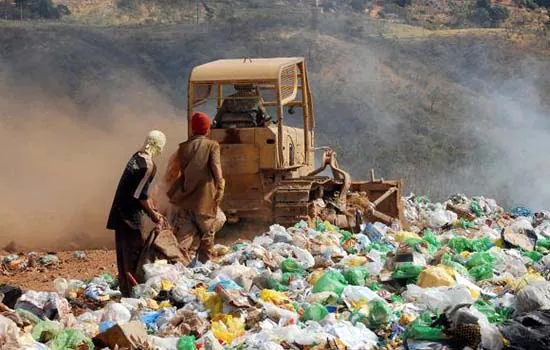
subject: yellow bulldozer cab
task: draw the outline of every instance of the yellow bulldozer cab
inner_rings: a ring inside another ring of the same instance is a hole
[[[313,166],[311,153],[313,146],[314,115],[305,62],[304,58],[294,57],[283,57],[281,58],[235,59],[224,59],[211,62],[195,67],[191,72],[188,89],[188,123],[193,112],[212,101],[216,102],[216,110],[222,107],[223,101],[237,98],[231,96],[235,85],[244,85],[248,84],[256,86],[263,101],[263,106],[275,110],[275,119],[273,123],[276,140],[272,144],[276,151],[274,155],[274,164],[269,168],[284,169],[298,164],[291,165],[289,149],[294,147],[294,154],[297,148],[301,149],[302,165]],[[303,123],[300,127],[304,145],[296,145],[295,139],[290,141],[285,139],[293,137],[288,134],[296,131],[285,130],[284,117],[284,107],[302,110]],[[189,136],[192,129],[189,124]]]

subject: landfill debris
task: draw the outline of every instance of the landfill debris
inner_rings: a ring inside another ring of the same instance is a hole
[[[121,298],[115,277],[107,273],[86,281],[58,278],[53,281],[54,292],[21,291],[15,286],[0,285],[0,344],[0,348],[53,349],[100,349],[104,347],[195,350],[258,349],[449,349],[464,347],[490,349],[549,349],[550,343],[550,213],[533,213],[525,207],[508,213],[489,198],[455,195],[443,203],[433,203],[427,198],[412,195],[404,199],[406,223],[388,225],[378,222],[362,224],[360,233],[351,233],[325,221],[300,222],[288,229],[277,224],[251,241],[240,241],[230,246],[214,246],[216,259],[187,268],[165,253],[143,266],[143,283],[134,286],[133,298]],[[45,268],[56,264],[55,255],[12,255],[1,258],[3,268],[13,273],[38,266]]]

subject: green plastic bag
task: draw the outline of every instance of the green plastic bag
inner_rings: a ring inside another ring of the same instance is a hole
[[[483,252],[489,250],[492,246],[493,248],[493,242],[488,238],[483,238],[479,239],[473,240],[471,242],[471,250],[469,251],[476,252]]]
[[[357,286],[361,286],[365,285],[365,281],[366,279],[369,275],[368,270],[358,267],[359,268],[354,268],[347,270],[344,274],[344,276],[347,282],[351,285]]]
[[[291,282],[295,280],[300,279],[303,277],[301,274],[297,273],[292,273],[286,272],[288,273],[283,273],[282,276],[280,283],[286,286],[290,284]]]
[[[326,308],[322,305],[317,303],[314,303],[305,308],[304,307],[304,312],[300,318],[300,320],[304,322],[307,321],[314,321],[318,322],[324,319],[329,313]]]
[[[373,291],[378,291],[382,289],[378,283],[376,282],[371,282],[367,287]]]
[[[544,255],[536,251],[529,251],[527,252],[523,252],[523,255],[528,257],[534,261],[535,262],[539,262],[542,258],[543,256]]]
[[[468,276],[468,271],[464,266],[457,262],[453,261],[452,260],[451,256],[448,254],[444,254],[443,258],[442,259],[442,264],[448,266],[452,268],[460,274],[464,276]]]
[[[286,259],[281,262],[281,270],[285,273],[296,273],[302,275],[306,272],[304,270],[296,260],[289,258]]]
[[[117,285],[117,281],[113,275],[107,272],[99,276],[102,279],[112,288],[115,288]]]
[[[416,323],[413,321],[406,330],[406,337],[411,339],[431,341],[438,341],[446,339],[442,333],[442,328],[436,327],[432,327]]]
[[[88,346],[87,350],[94,350],[95,348],[93,343],[90,338],[86,337],[80,330],[74,329],[66,329],[56,335],[52,342],[48,344],[50,349],[51,350],[58,350],[77,349],[78,346],[85,344]]]
[[[470,269],[477,266],[487,264],[492,264],[494,263],[496,259],[490,254],[486,252],[479,252],[472,254],[466,263],[466,268]]]
[[[34,340],[42,343],[46,343],[55,337],[61,331],[63,327],[57,322],[50,321],[46,319],[45,321],[41,321],[34,326],[32,330],[31,334]]]
[[[369,252],[372,250],[376,250],[380,252],[385,253],[389,252],[391,249],[388,245],[380,243],[371,243],[371,244],[367,246],[366,251]]]
[[[470,269],[469,271],[469,275],[471,276],[477,281],[488,279],[491,279],[493,276],[493,265],[491,264],[485,264],[477,266],[476,266]]]
[[[377,297],[369,302],[369,313],[368,315],[369,325],[374,326],[378,326],[390,322],[392,314],[392,310],[388,307],[387,303]]]
[[[479,298],[474,304],[475,308],[482,313],[487,316],[489,322],[492,323],[502,324],[505,321],[511,316],[512,309],[508,308],[501,308],[497,310],[494,306]]]
[[[15,308],[16,315],[17,314],[22,318],[30,323],[30,324],[35,325],[42,321],[41,319],[32,313],[24,309],[18,308],[16,310]]]
[[[448,246],[452,249],[458,253],[465,251],[474,252],[481,252],[486,251],[492,247],[493,245],[492,241],[488,238],[484,238],[475,240],[470,240],[464,237],[454,237],[449,241]]]
[[[391,302],[394,303],[404,303],[404,301],[403,297],[397,294],[395,294],[391,296]]]
[[[537,247],[542,247],[546,249],[550,249],[550,238],[546,238],[537,241]]]
[[[454,237],[448,242],[448,246],[455,251],[459,253],[460,253],[464,251],[471,251],[471,241],[464,237]]]
[[[422,239],[418,238],[409,238],[404,241],[404,244],[410,247],[414,247],[415,246],[423,243],[424,241]]]
[[[412,263],[405,263],[401,265],[399,265],[394,267],[394,270],[392,274],[392,278],[395,279],[409,279],[416,280],[421,272],[424,270],[424,267],[420,266],[413,265]]]
[[[477,200],[473,200],[471,203],[470,208],[473,213],[478,217],[480,217],[484,214],[478,201]]]
[[[408,325],[406,329],[404,334],[405,338],[420,340],[437,341],[446,339],[442,332],[444,326],[436,327],[431,327],[431,323],[432,325],[430,314],[427,312],[425,312],[416,319]]]
[[[280,292],[284,292],[288,291],[288,287],[284,285],[280,282],[275,279],[271,278],[269,278],[268,281],[268,289],[271,289]]]
[[[425,241],[429,244],[437,248],[438,247],[440,246],[440,243],[436,236],[430,229],[426,229],[424,232],[423,239]]]
[[[313,293],[326,292],[333,292],[340,296],[347,284],[345,277],[341,273],[331,270],[327,270],[315,284],[312,290]]]
[[[458,221],[458,226],[466,230],[467,229],[474,227],[475,225],[474,223],[470,221],[463,218],[460,218]]]
[[[194,336],[183,336],[178,340],[176,348],[178,350],[195,350],[197,349],[196,344],[196,340]]]

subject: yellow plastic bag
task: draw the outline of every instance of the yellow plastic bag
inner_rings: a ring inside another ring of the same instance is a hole
[[[273,290],[267,289],[263,289],[260,293],[259,297],[264,301],[269,302],[275,305],[281,305],[286,304],[291,302],[286,294],[287,293],[278,292]]]
[[[365,265],[368,261],[368,259],[364,256],[353,255],[347,257],[342,260],[342,263],[347,267],[357,267]]]
[[[545,279],[544,277],[537,273],[533,272],[529,272],[529,273],[521,277],[517,282],[514,289],[515,289],[516,293],[528,285],[538,281],[544,281]]]
[[[417,285],[423,288],[435,287],[446,286],[451,287],[455,285],[456,281],[454,277],[455,273],[451,267],[443,265],[438,265],[436,266],[430,267],[422,271],[419,276]]]
[[[211,325],[212,332],[217,339],[227,344],[231,344],[235,339],[245,334],[245,325],[243,320],[239,318],[234,318],[233,316],[229,315],[222,314],[217,316]]]
[[[168,291],[172,290],[175,286],[174,285],[171,281],[162,279],[164,280],[161,281],[161,290],[164,291]]]
[[[324,223],[326,230],[331,232],[335,232],[337,231],[332,224],[331,224],[327,221],[324,222]]]
[[[212,317],[222,313],[223,311],[223,299],[215,293],[209,293],[206,288],[198,288],[193,291],[198,297],[202,302],[207,310],[210,311]]]
[[[396,232],[394,236],[396,242],[400,243],[404,243],[407,239],[421,239],[421,237],[417,234],[413,232],[403,231],[398,231],[400,232]]]

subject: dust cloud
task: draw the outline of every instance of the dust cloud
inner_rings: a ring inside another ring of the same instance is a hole
[[[127,160],[141,145],[148,131],[152,129],[159,129],[166,133],[168,141],[165,151],[156,162],[158,166],[157,183],[164,172],[165,164],[170,154],[187,135],[185,116],[174,108],[156,90],[140,79],[133,76],[121,77],[126,83],[123,88],[113,92],[108,86],[94,86],[95,91],[101,91],[93,106],[84,110],[70,98],[38,87],[14,83],[5,74],[0,77],[0,160],[3,165],[0,174],[0,248],[13,241],[18,249],[41,249],[45,250],[110,247],[113,243],[113,234],[105,229],[106,220],[117,184]]]

